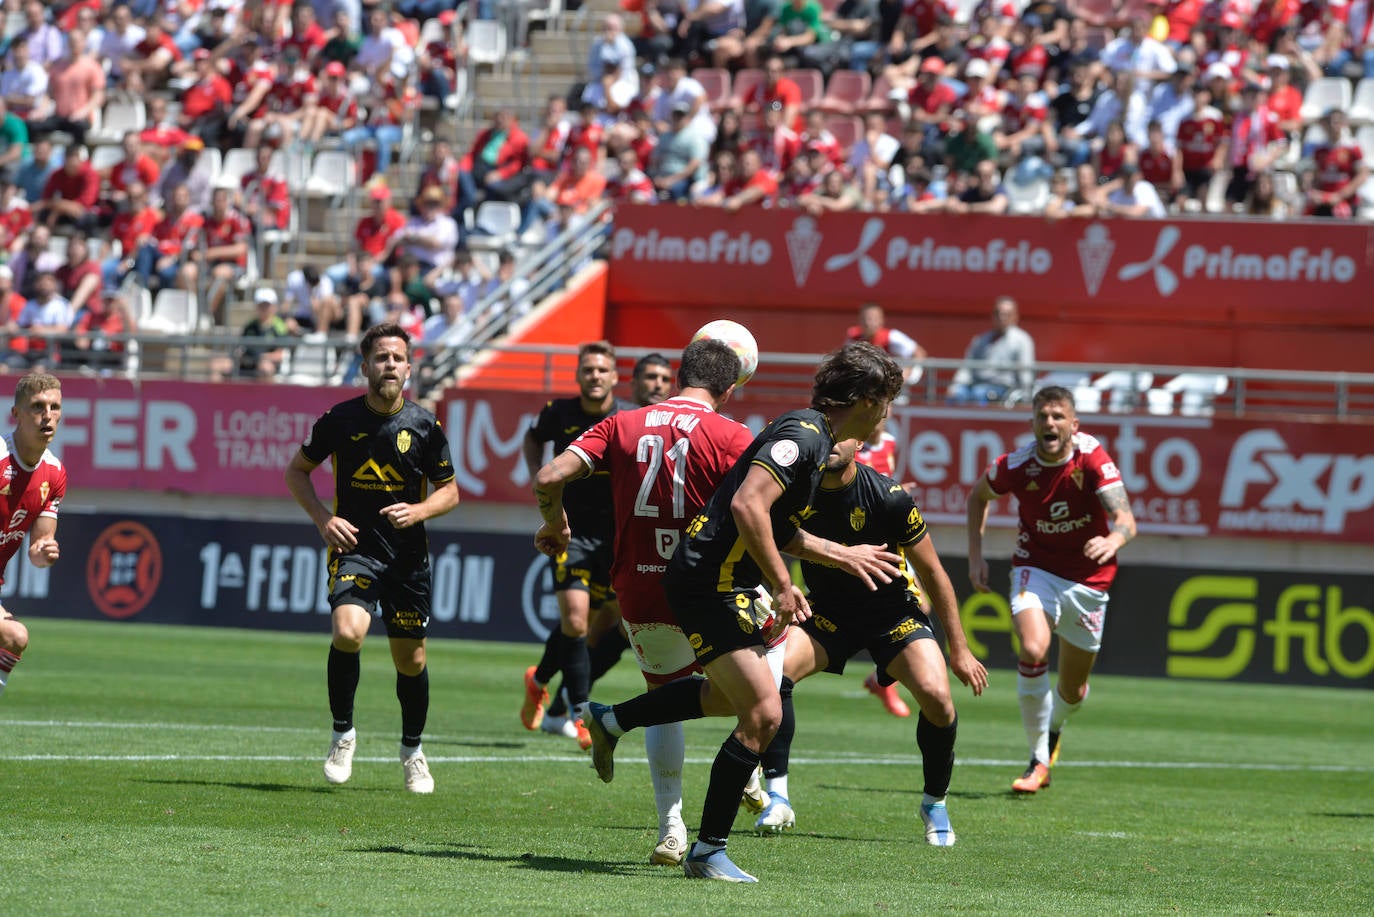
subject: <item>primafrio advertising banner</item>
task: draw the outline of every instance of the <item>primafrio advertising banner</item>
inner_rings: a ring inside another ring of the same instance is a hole
[[[310,524],[229,522],[168,516],[64,513],[58,529],[64,555],[56,568],[36,569],[21,555],[10,564],[0,598],[7,609],[22,618],[64,617],[94,620],[271,629],[329,634],[325,551]],[[1229,571],[1136,565],[1124,559],[1108,611],[1105,641],[1097,671],[1132,675],[1370,688],[1374,683],[1374,579],[1366,575],[1273,570]],[[533,550],[531,535],[431,532],[430,543],[434,590],[430,635],[442,638],[542,642],[559,620],[548,561]],[[993,667],[1014,666],[1010,610],[1004,588],[990,594],[973,594],[962,575],[965,559],[948,553],[942,558],[960,596],[963,625],[974,653]],[[993,562],[992,583],[1009,583],[1007,563]]]

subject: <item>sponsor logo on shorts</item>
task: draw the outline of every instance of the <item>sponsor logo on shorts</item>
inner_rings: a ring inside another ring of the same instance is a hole
[[[829,633],[833,633],[837,632],[838,628],[836,624],[825,616],[813,613],[811,620],[816,627]]]

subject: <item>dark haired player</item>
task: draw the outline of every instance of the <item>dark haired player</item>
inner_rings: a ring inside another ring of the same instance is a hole
[[[330,551],[329,586],[333,633],[327,672],[333,736],[323,770],[329,783],[342,784],[350,778],[356,743],[354,701],[360,675],[360,651],[373,615],[383,618],[397,675],[396,690],[402,717],[400,754],[407,791],[430,794],[435,786],[420,743],[430,701],[425,638],[430,615],[432,582],[424,521],[450,511],[460,500],[447,440],[436,416],[403,396],[411,371],[410,337],[398,324],[380,324],[366,331],[359,345],[368,393],[336,405],[318,419],[285,473],[288,489],[315,524]],[[319,499],[310,478],[314,469],[332,455],[335,484],[335,506],[332,510]]]

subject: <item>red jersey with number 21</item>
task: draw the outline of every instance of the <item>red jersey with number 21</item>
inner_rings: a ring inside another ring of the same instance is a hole
[[[752,443],[753,435],[746,426],[722,416],[700,401],[678,396],[644,408],[618,412],[583,433],[569,445],[592,469],[609,471],[616,517],[612,579],[626,621],[644,623],[672,616],[661,597],[660,579],[680,539],[684,525],[700,512],[724,476]]]
[[[45,450],[37,465],[26,469],[16,452],[12,433],[0,438],[0,583],[4,583],[3,574],[10,560],[22,544],[25,535],[39,516],[56,517],[66,486],[66,472],[60,461],[49,450]]]
[[[1116,464],[1094,437],[1080,432],[1073,435],[1073,454],[1061,465],[1047,465],[1038,458],[1034,441],[999,458],[988,471],[988,483],[997,495],[1013,494],[1018,500],[1019,532],[1011,565],[1034,567],[1099,590],[1108,590],[1118,569],[1115,557],[1101,565],[1083,555],[1083,547],[1091,537],[1108,535],[1111,525],[1099,499],[1102,491],[1124,486]]]

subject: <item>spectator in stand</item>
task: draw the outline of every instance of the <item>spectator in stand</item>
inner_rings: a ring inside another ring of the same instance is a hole
[[[779,7],[776,26],[767,47],[768,52],[781,58],[787,66],[796,67],[809,66],[804,55],[807,49],[811,49],[813,54],[828,56],[828,45],[833,44],[830,29],[824,22],[824,12],[818,0],[784,0]]]
[[[723,151],[714,155],[707,179],[695,188],[693,203],[702,206],[720,206],[726,198],[727,193],[726,189],[736,182],[739,169],[738,158],[735,153]]]
[[[980,213],[1001,214],[1007,211],[1009,203],[1006,193],[1002,185],[996,162],[986,158],[978,163],[971,178],[965,184],[961,191],[947,199],[945,209],[949,213]]]
[[[0,93],[11,111],[28,122],[40,121],[51,113],[51,102],[48,96],[49,77],[46,68],[31,59],[28,42],[21,38],[16,38],[11,44],[8,58],[4,67],[0,72]]]
[[[313,72],[317,71],[321,65],[317,64],[318,55],[327,40],[324,30],[318,21],[314,7],[309,3],[297,2],[291,9],[291,19],[292,23],[289,37],[279,42],[279,50],[283,52],[294,51],[298,59],[305,67]]]
[[[940,74],[944,72],[946,62],[941,54],[931,50],[943,39],[947,44],[952,36],[955,12],[953,5],[945,0],[916,0],[909,4],[884,3],[880,11],[886,23],[881,30],[888,35],[886,50],[889,62],[881,71],[895,91],[908,92],[919,80],[919,69],[928,60],[940,60]]]
[[[47,5],[39,0],[29,0],[21,6],[25,25],[10,41],[24,41],[33,62],[47,69],[62,58],[68,51],[68,40],[62,29],[47,20]]]
[[[209,207],[212,182],[209,170],[200,168],[200,160],[205,147],[204,141],[196,136],[190,136],[182,143],[176,156],[162,171],[154,194],[165,203],[176,189],[185,188],[189,193],[188,206],[202,213]]]
[[[22,238],[22,245],[11,256],[8,263],[13,272],[13,288],[27,299],[33,298],[36,278],[41,273],[54,271],[62,265],[63,258],[50,250],[51,230],[45,225],[40,223],[32,226]]]
[[[683,15],[677,26],[677,34],[683,41],[683,56],[689,60],[710,57],[715,58],[715,66],[722,67],[728,66],[730,62],[716,53],[722,41],[733,32],[744,30],[748,27],[745,14],[746,0],[685,0]]]
[[[1350,0],[1345,27],[1338,32],[1340,43],[1339,49],[1333,52],[1325,69],[1328,76],[1349,76],[1356,68],[1365,77],[1374,77],[1374,0]],[[1332,3],[1331,7],[1337,7],[1338,3]]]
[[[762,159],[756,150],[747,150],[739,157],[739,176],[735,183],[727,187],[721,206],[728,211],[734,211],[751,206],[769,206],[776,197],[778,186],[777,180],[762,166]]]
[[[1056,152],[1055,133],[1048,120],[1048,101],[1039,89],[1039,78],[1031,73],[1023,73],[1015,78],[1010,96],[1005,103],[999,127],[992,134],[996,148],[1013,162],[1032,156],[1046,159]]]
[[[303,122],[308,120],[313,124],[317,117],[317,89],[314,78],[294,46],[287,46],[278,57],[271,87],[267,94],[265,110],[260,111],[247,125],[243,145],[250,149],[258,147],[264,138],[283,146],[293,144]],[[345,138],[347,143],[355,143],[357,138]]]
[[[1290,203],[1278,195],[1273,173],[1267,171],[1257,175],[1244,206],[1244,213],[1248,216],[1263,217],[1273,219],[1286,219],[1292,210]]]
[[[797,83],[785,75],[785,61],[775,54],[768,57],[765,67],[765,80],[752,88],[743,100],[744,110],[748,112],[761,112],[777,101],[783,106],[784,122],[798,131],[805,128],[802,110],[802,93]]]
[[[137,131],[127,131],[121,140],[123,159],[108,168],[103,177],[107,189],[101,199],[103,204],[108,204],[112,209],[128,197],[129,188],[137,182],[146,188],[157,184],[161,171],[157,162],[144,151]]]
[[[763,167],[776,177],[785,172],[791,161],[802,153],[801,137],[785,123],[782,104],[775,102],[763,111],[763,121],[758,131],[751,138],[747,146],[760,154]]]
[[[1094,73],[1094,66],[1090,61],[1078,60],[1071,65],[1067,86],[1062,88],[1051,104],[1055,123],[1058,129],[1057,143],[1067,165],[1075,166],[1088,160],[1092,152],[1091,143],[1092,129],[1084,131],[1100,95]]]
[[[1193,112],[1195,104],[1194,99],[1195,72],[1191,65],[1181,62],[1168,80],[1161,82],[1151,90],[1149,102],[1149,113],[1150,123],[1159,123],[1166,143],[1170,149],[1174,149],[1180,124]]]
[[[1229,120],[1238,101],[1234,99],[1231,91],[1232,71],[1228,65],[1220,62],[1214,62],[1208,66],[1204,73],[1204,81],[1209,91],[1212,103]]]
[[[713,163],[717,154],[725,152],[735,155],[742,151],[744,144],[743,120],[741,113],[733,109],[724,109],[719,116],[716,139],[710,143],[709,152]]]
[[[0,177],[0,263],[24,245],[24,233],[32,224],[32,213],[13,178]]]
[[[826,112],[814,108],[807,116],[807,126],[801,137],[804,152],[809,156],[813,153],[819,154],[822,167],[813,169],[817,174],[842,165],[846,159],[847,151],[843,149],[838,141],[828,128]]]
[[[956,373],[947,395],[954,404],[986,404],[1003,402],[1014,394],[1028,394],[1033,380],[1032,367],[1035,361],[1035,348],[1031,336],[1019,327],[1019,311],[1015,300],[1008,296],[1001,296],[994,302],[992,330],[978,334],[971,341],[965,354],[965,361],[990,364],[977,367],[961,367]]]
[[[375,88],[366,101],[368,115],[366,123],[351,128],[340,135],[344,145],[356,154],[360,145],[370,139],[376,144],[375,173],[385,176],[391,164],[394,147],[401,142],[404,135],[403,125],[410,119],[419,100],[418,93],[401,78],[393,76]]]
[[[414,62],[413,49],[402,31],[392,25],[386,8],[377,4],[368,11],[368,26],[364,37],[352,62],[352,66],[364,72],[371,80],[374,87],[380,87],[393,80],[406,81],[411,74]]]
[[[948,132],[943,144],[945,166],[956,176],[966,176],[972,174],[984,163],[990,164],[995,170],[999,154],[993,135],[979,129],[979,123],[972,121],[963,110],[950,113],[948,124]]]
[[[21,313],[17,324],[29,337],[27,350],[23,353],[29,368],[51,367],[55,361],[58,348],[44,336],[66,334],[76,318],[69,302],[59,294],[57,281],[53,272],[44,270],[38,273],[34,282],[34,294]]]
[[[526,173],[530,160],[529,140],[511,110],[501,109],[493,115],[491,124],[477,134],[469,151],[460,162],[459,181],[459,207],[462,212],[474,209],[485,199],[508,201],[518,200],[530,181]]]
[[[147,186],[141,182],[135,181],[128,185],[125,198],[116,202],[110,233],[111,240],[119,243],[121,255],[112,255],[102,264],[103,286],[107,289],[115,289],[135,267],[137,254],[146,245],[154,244],[154,232],[163,215],[150,204]]]
[[[416,201],[429,188],[438,187],[446,196],[446,209],[452,211],[456,205],[459,164],[449,143],[443,140],[435,140],[430,147],[429,159],[419,177],[413,197]]]
[[[342,330],[345,326],[342,302],[331,279],[319,271],[317,267],[308,264],[301,268],[289,272],[286,279],[284,309],[287,325],[294,336],[312,332],[325,335],[332,330]]]
[[[1098,206],[1094,193],[1096,189],[1091,186],[1085,190],[1075,177],[1074,169],[1062,168],[1056,171],[1051,181],[1050,198],[1045,207],[1045,216],[1050,219],[1058,219],[1066,217],[1086,217],[1096,215]],[[1079,170],[1086,170],[1091,177],[1091,165],[1085,163],[1079,166]]]
[[[247,340],[236,348],[232,356],[219,356],[212,359],[210,370],[211,381],[220,382],[232,374],[262,382],[275,381],[287,357],[287,348],[277,343],[293,336],[286,320],[278,311],[277,295],[271,288],[258,288],[254,296],[255,315],[240,331],[239,337]]]
[[[358,21],[352,17],[345,4],[340,4],[334,11],[329,27],[325,31],[326,41],[320,52],[320,60],[329,63],[337,62],[346,67],[350,67],[360,48],[362,39],[359,32]]]
[[[1150,21],[1148,17],[1137,15],[1132,18],[1123,34],[1106,45],[1101,54],[1101,62],[1109,71],[1132,73],[1141,89],[1148,92],[1153,83],[1167,79],[1178,68],[1174,56],[1166,46],[1149,35]]]
[[[1100,216],[1113,216],[1161,219],[1167,217],[1167,211],[1153,185],[1142,178],[1139,167],[1135,163],[1125,162],[1120,167],[1114,181],[1104,188],[1107,192],[1105,201],[1099,211]]]
[[[135,268],[142,286],[149,289],[178,286],[186,290],[194,290],[194,285],[185,269],[190,253],[199,248],[203,217],[191,205],[191,189],[183,184],[174,187],[167,202],[165,213],[153,230],[151,238],[141,246],[136,257]]]
[[[460,242],[458,224],[446,211],[447,197],[441,188],[433,187],[426,190],[419,198],[419,212],[391,235],[382,260],[389,262],[394,252],[409,255],[421,264],[423,272],[427,273],[437,268],[446,268],[452,263],[454,250]]]
[[[608,181],[604,192],[607,199],[615,203],[656,204],[658,200],[655,187],[652,181],[639,167],[638,155],[633,148],[624,148],[616,156],[617,171],[615,176]]]
[[[333,61],[325,65],[320,88],[310,116],[302,120],[300,139],[308,145],[317,144],[327,136],[340,136],[357,126],[359,113],[357,100],[348,84],[346,67],[341,63]]]
[[[566,97],[560,94],[550,94],[546,100],[540,131],[530,146],[530,172],[532,180],[546,184],[553,179],[561,168],[572,127]]]
[[[685,124],[698,132],[708,145],[715,139],[717,129],[704,88],[700,82],[688,75],[687,63],[679,57],[668,61],[662,76],[663,91],[655,102],[653,114],[655,128],[661,134],[678,129],[673,119],[676,110],[683,105],[687,106],[687,119]]]
[[[392,198],[390,189],[383,183],[373,183],[368,192],[370,212],[359,219],[355,227],[353,238],[353,250],[344,262],[334,265],[326,271],[337,286],[341,286],[345,277],[359,274],[362,254],[368,256],[375,267],[375,272],[384,275],[389,264],[388,258],[392,250],[391,238],[406,225],[406,216],[391,206]]]
[[[1337,108],[1330,108],[1322,115],[1321,124],[1328,139],[1314,150],[1311,157],[1313,165],[1311,173],[1308,177],[1310,187],[1307,193],[1307,214],[1311,216],[1351,219],[1357,216],[1359,191],[1370,175],[1360,147],[1343,141],[1345,113]]]
[[[703,51],[709,51],[712,66],[719,68],[757,68],[771,36],[783,0],[740,0],[739,4],[741,11],[739,21],[722,34],[709,40],[705,49],[683,47],[680,51],[682,57],[705,56]]]
[[[802,47],[801,54],[803,66],[821,70],[827,80],[835,71],[845,69],[866,70],[882,48],[878,39],[880,19],[877,0],[841,0],[838,4],[823,13],[823,23],[830,33],[833,40]]]
[[[1139,160],[1139,151],[1135,144],[1128,141],[1125,127],[1119,120],[1108,125],[1103,140],[1102,146],[1093,153],[1092,162],[1099,177],[1104,180],[1115,178],[1125,164],[1137,164]]]
[[[109,372],[123,368],[127,346],[125,340],[111,340],[112,336],[131,334],[137,332],[137,323],[124,296],[118,293],[106,295],[98,291],[77,314],[71,330],[75,336],[68,347],[63,348],[62,362],[63,368],[74,367],[97,372]]]
[[[1162,125],[1158,122],[1151,122],[1148,130],[1149,146],[1139,154],[1138,164],[1142,179],[1151,185],[1165,204],[1170,203],[1174,196],[1174,179],[1180,172],[1176,154],[1169,149]]]
[[[954,89],[942,79],[946,65],[938,58],[933,57],[927,59],[919,65],[915,84],[908,93],[909,119],[925,127],[927,149],[938,148],[941,126],[948,120],[958,101],[958,96]]]
[[[69,238],[65,263],[54,272],[59,294],[69,301],[73,314],[77,314],[91,302],[101,300],[102,276],[100,264],[92,255],[90,243],[85,233],[77,232]]]
[[[898,139],[887,133],[886,119],[881,113],[871,112],[865,116],[865,129],[863,135],[854,143],[847,165],[858,182],[861,200],[867,209],[877,209],[891,188],[888,176],[894,158],[901,144]]]
[[[228,317],[225,302],[229,289],[242,277],[246,269],[249,246],[252,242],[253,228],[248,219],[232,205],[232,191],[218,186],[212,193],[210,210],[204,217],[201,239],[204,246],[191,252],[189,268],[195,268],[190,278],[197,282],[203,277],[209,285],[207,296],[208,314],[217,325],[225,325]]]
[[[29,149],[29,131],[25,121],[9,111],[4,99],[0,96],[0,182],[13,181]]]
[[[34,219],[52,228],[60,226],[73,226],[89,232],[95,228],[101,185],[100,176],[86,159],[84,147],[74,143],[66,147],[63,165],[49,177],[33,210]]]
[[[91,129],[95,117],[103,110],[106,96],[106,75],[100,64],[87,49],[84,33],[76,32],[68,49],[48,67],[48,92],[53,102],[52,113],[42,120],[30,120],[28,127],[31,132],[38,133],[61,131],[70,135],[75,143],[84,144],[87,131]]]
[[[150,90],[162,89],[172,75],[173,66],[183,59],[184,55],[167,32],[162,19],[155,15],[148,18],[144,37],[123,60],[120,67],[123,88],[134,97],[146,95]]]
[[[796,201],[798,207],[814,217],[823,213],[857,211],[863,209],[865,204],[862,194],[846,177],[841,170],[830,170],[820,180],[818,186],[797,196]],[[807,161],[799,158],[799,162]]]
[[[973,58],[965,65],[963,79],[966,89],[965,93],[954,103],[955,108],[966,112],[971,120],[976,122],[983,118],[996,115],[1000,116],[1006,103],[1005,95],[989,80],[990,68],[988,62],[981,58]]]
[[[255,167],[241,177],[238,192],[237,208],[249,222],[258,239],[265,231],[284,230],[290,227],[292,201],[288,186],[284,178],[272,172],[273,149],[268,146],[259,146],[255,151]]]
[[[1111,124],[1120,122],[1128,140],[1139,147],[1147,143],[1146,128],[1148,123],[1149,107],[1146,97],[1138,88],[1134,75],[1128,71],[1121,71],[1112,75],[1110,87],[1099,95],[1087,120],[1078,129],[1078,136],[1093,138],[1095,149],[1100,149]]]
[[[905,382],[909,386],[919,381],[923,373],[920,363],[928,354],[914,339],[897,329],[887,326],[882,306],[874,302],[867,302],[860,306],[858,313],[858,324],[847,328],[846,341],[865,341],[883,350],[903,364]],[[885,424],[879,424],[872,433],[872,441],[877,443],[884,434]],[[891,474],[891,468],[883,473]],[[905,394],[898,398],[904,400]]]
[[[194,71],[194,83],[182,93],[181,125],[185,131],[198,137],[208,144],[218,145],[224,135],[233,105],[233,87],[217,69],[216,60],[209,51],[202,48],[192,52]],[[150,111],[148,122],[155,123]]]
[[[670,128],[662,135],[653,155],[648,172],[660,198],[665,201],[682,202],[688,200],[693,185],[705,177],[709,146],[706,140],[691,124],[692,111],[689,103],[677,102],[670,116]]]
[[[365,329],[385,320],[387,310],[386,301],[391,291],[391,275],[368,251],[361,251],[350,258],[350,270],[334,284],[343,301],[345,313],[345,334],[350,341],[356,340]]]
[[[1173,184],[1177,190],[1176,199],[1185,210],[1201,210],[1205,205],[1206,194],[1214,175],[1224,167],[1226,129],[1221,112],[1211,105],[1211,91],[1204,85],[1194,86],[1194,111],[1178,125],[1176,171]]]
[[[1291,136],[1302,130],[1303,122],[1301,114],[1303,95],[1292,83],[1292,75],[1288,58],[1278,54],[1270,54],[1266,60],[1269,81],[1268,108],[1277,116],[1279,128]]]
[[[3,356],[0,356],[0,374],[6,374],[11,369],[26,369],[29,364],[27,353],[30,341],[20,333],[18,321],[27,303],[26,298],[14,290],[13,271],[8,265],[0,264],[0,330],[4,331],[0,338],[4,344]]]
[[[639,76],[634,45],[624,31],[623,19],[619,14],[611,13],[603,18],[600,32],[590,46],[585,79],[600,86],[600,98],[605,100],[604,109],[614,115],[626,109],[639,93]]]
[[[560,174],[550,186],[532,197],[522,216],[517,234],[522,235],[541,219],[547,225],[566,226],[566,210],[572,214],[584,214],[603,193],[606,187],[606,179],[599,170],[593,168],[593,159],[591,151],[582,146],[575,151],[571,167]]]
[[[109,62],[108,80],[110,85],[123,86],[125,79],[125,63],[144,40],[146,33],[143,27],[133,22],[133,14],[128,4],[120,3],[113,7],[98,53],[100,60]]]
[[[639,13],[640,25],[636,35],[632,37],[637,57],[656,66],[662,66],[669,58],[682,55],[684,40],[677,33],[677,27],[681,21],[685,5],[683,0],[625,0],[621,6],[628,13]]]
[[[453,9],[441,11],[436,18],[444,29],[442,37],[417,49],[417,84],[422,94],[435,99],[444,107],[450,109],[456,108],[459,98],[453,94],[456,86],[457,72],[466,65],[467,47],[460,23],[455,31],[456,14]]]
[[[1288,138],[1279,125],[1277,116],[1265,105],[1266,95],[1262,87],[1255,83],[1247,83],[1241,93],[1240,104],[1232,119],[1226,154],[1232,177],[1226,191],[1226,199],[1234,205],[1241,205],[1246,199],[1256,174],[1270,169],[1287,147]]]
[[[161,96],[154,96],[146,101],[146,126],[139,134],[139,139],[145,151],[164,169],[172,156],[191,135],[181,126],[169,117],[167,99]]]

